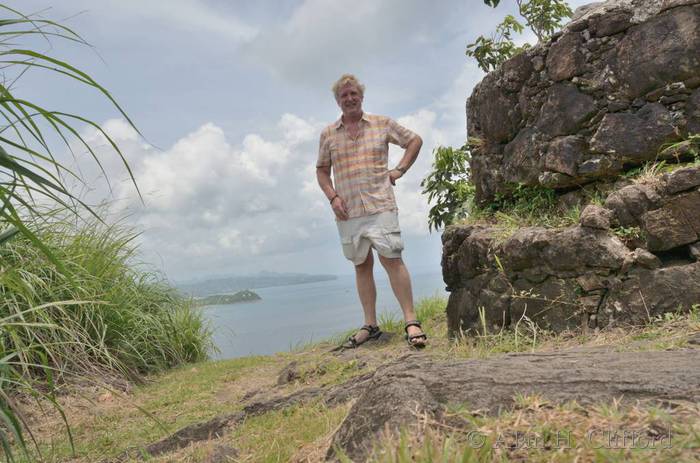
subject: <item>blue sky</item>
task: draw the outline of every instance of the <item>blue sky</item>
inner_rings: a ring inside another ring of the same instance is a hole
[[[144,194],[145,205],[140,203],[122,165],[96,132],[85,127],[84,135],[95,142],[114,185],[111,194],[94,165],[84,156],[75,161],[91,188],[83,194],[93,203],[109,200],[112,214],[143,231],[139,238],[142,259],[177,280],[224,274],[244,274],[262,270],[319,273],[352,273],[352,266],[342,257],[331,210],[316,184],[314,166],[320,129],[340,115],[329,87],[342,73],[353,72],[366,84],[365,111],[391,116],[420,134],[425,142],[418,160],[396,189],[406,248],[403,255],[413,273],[439,271],[441,247],[439,233],[427,233],[427,203],[418,185],[430,168],[432,148],[439,145],[460,145],[466,137],[465,102],[472,88],[484,75],[464,56],[465,45],[479,35],[489,33],[506,13],[514,13],[513,2],[506,0],[494,11],[480,1],[360,0],[349,2],[321,0],[270,1],[138,0],[22,0],[9,6],[64,23],[81,34],[93,48],[58,42],[37,44],[42,51],[81,67],[112,92],[146,138],[142,139],[94,92],[85,92],[70,82],[55,80],[48,85],[42,73],[25,74],[14,92],[42,103],[45,107],[81,113],[102,124],[123,148]],[[392,163],[400,158],[400,150],[391,150]],[[587,2],[572,1],[573,8]]]

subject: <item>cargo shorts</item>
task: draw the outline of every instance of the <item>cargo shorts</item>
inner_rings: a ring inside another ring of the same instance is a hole
[[[371,246],[383,257],[392,258],[400,257],[404,246],[398,222],[398,212],[395,210],[382,212],[366,216],[356,217],[344,221],[336,220],[344,256],[358,266],[364,262]]]

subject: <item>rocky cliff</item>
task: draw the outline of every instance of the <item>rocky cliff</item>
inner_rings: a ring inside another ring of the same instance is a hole
[[[573,188],[603,178],[613,177],[631,167],[656,158],[663,144],[681,139],[690,132],[700,132],[700,3],[696,0],[617,0],[580,8],[571,23],[548,43],[541,44],[511,59],[499,69],[489,74],[477,85],[468,101],[468,135],[479,140],[479,146],[473,153],[472,169],[479,202],[491,201],[497,192],[507,192],[510,184],[541,185],[558,189]]]
[[[497,198],[507,197],[516,185],[556,189],[563,207],[590,202],[582,192],[594,189],[605,192],[596,205],[591,204],[583,210],[579,224],[564,229],[523,228],[506,237],[497,225],[476,223],[448,227],[443,236],[443,275],[451,294],[448,306],[448,321],[452,332],[478,328],[485,323],[496,328],[516,324],[526,317],[554,331],[576,327],[595,328],[623,322],[640,323],[670,311],[685,310],[700,302],[700,168],[697,164],[697,143],[682,141],[700,132],[700,0],[614,0],[578,8],[572,21],[550,40],[512,58],[477,85],[467,103],[468,134],[473,144],[471,170],[478,204],[485,205]],[[662,158],[680,168],[640,182],[620,177],[634,168]]]

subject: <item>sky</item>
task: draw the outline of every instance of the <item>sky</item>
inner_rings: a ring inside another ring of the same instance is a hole
[[[27,72],[14,88],[16,93],[49,108],[83,115],[98,123],[121,147],[141,193],[140,198],[122,162],[95,128],[84,126],[80,133],[95,146],[109,182],[86,153],[76,148],[74,157],[60,144],[54,149],[65,163],[80,172],[86,184],[74,186],[90,204],[107,203],[108,216],[137,230],[141,261],[165,274],[172,282],[263,271],[350,274],[353,266],[342,255],[332,211],[314,178],[320,130],[340,116],[330,87],[342,73],[353,73],[366,85],[364,108],[366,112],[390,116],[425,140],[417,161],[395,188],[405,246],[403,257],[413,274],[440,272],[441,232],[428,232],[427,217],[429,206],[419,184],[431,168],[433,149],[439,146],[461,146],[466,138],[465,101],[484,73],[464,53],[466,45],[482,34],[489,34],[506,14],[515,14],[514,1],[505,0],[494,10],[478,0],[428,2],[421,0],[357,0],[350,2],[323,0],[26,0],[5,2],[23,13],[58,21],[80,34],[91,46],[56,40],[32,43],[39,50],[81,68],[110,91],[134,123],[138,132],[98,93],[38,71]],[[392,146],[389,165],[396,165],[403,151]],[[573,8],[589,2],[569,1]]]

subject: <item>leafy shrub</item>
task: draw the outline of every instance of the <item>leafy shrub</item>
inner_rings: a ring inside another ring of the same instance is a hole
[[[467,215],[467,205],[474,196],[475,189],[469,178],[469,169],[470,153],[467,145],[458,149],[440,146],[434,150],[434,160],[431,171],[421,183],[422,193],[427,195],[430,202],[436,201],[428,213],[429,229],[436,229],[451,224]]]
[[[466,51],[466,55],[475,58],[480,68],[486,72],[495,69],[508,59],[529,47],[529,43],[522,46],[516,46],[513,37],[514,33],[522,33],[525,28],[516,18],[508,14],[497,27],[495,33],[490,37],[479,36],[475,42],[468,45]],[[560,28],[563,20],[571,16],[573,12],[566,2],[562,0],[515,0],[519,10],[519,14],[525,21],[526,26],[536,35],[537,39],[541,42],[549,38],[556,30]],[[501,0],[484,0],[484,4],[496,8]]]

